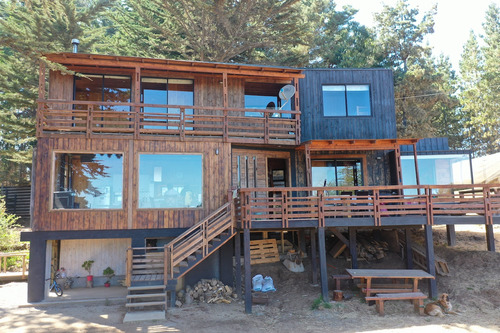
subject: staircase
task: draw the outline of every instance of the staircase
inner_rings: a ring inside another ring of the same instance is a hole
[[[127,254],[127,269],[126,282],[128,287],[127,306],[128,311],[158,308],[166,309],[166,294],[170,292],[170,300],[171,306],[175,306],[175,301],[177,281],[223,245],[235,235],[234,220],[234,209],[233,202],[229,202],[219,208],[203,220],[192,227],[163,247],[129,248]]]

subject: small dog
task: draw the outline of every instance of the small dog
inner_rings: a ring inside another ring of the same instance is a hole
[[[425,314],[432,316],[437,316],[442,317],[446,314],[453,314],[457,315],[459,314],[453,311],[452,310],[452,306],[449,300],[449,295],[445,293],[441,294],[438,300],[434,302],[431,302],[426,305],[424,310]]]

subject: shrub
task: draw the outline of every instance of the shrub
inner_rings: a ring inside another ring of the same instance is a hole
[[[19,241],[20,237],[19,229],[17,229],[21,226],[16,223],[19,217],[13,214],[8,214],[6,211],[6,207],[5,202],[3,197],[0,197],[0,251],[5,252],[12,251],[18,249],[21,245]]]

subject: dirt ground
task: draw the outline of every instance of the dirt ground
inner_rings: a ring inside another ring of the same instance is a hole
[[[500,253],[486,252],[484,226],[457,226],[457,247],[446,246],[446,231],[444,227],[434,227],[434,241],[436,254],[447,261],[451,275],[437,277],[438,292],[447,292],[455,309],[460,310],[460,315],[449,315],[444,318],[421,316],[413,312],[413,307],[408,301],[386,302],[385,317],[380,317],[373,306],[368,306],[360,296],[358,291],[343,285],[344,292],[350,299],[331,303],[331,309],[310,310],[314,300],[320,296],[320,287],[311,283],[309,259],[304,260],[306,273],[291,273],[281,263],[253,265],[251,275],[260,274],[272,276],[277,291],[269,294],[269,305],[254,305],[252,315],[244,314],[244,302],[238,301],[228,304],[197,304],[169,310],[165,321],[122,324],[125,308],[123,304],[99,305],[60,305],[56,306],[19,308],[18,304],[25,303],[26,283],[11,283],[0,287],[0,332],[215,332],[419,332],[500,332]],[[360,262],[360,268],[399,268],[405,265],[396,253],[391,253],[380,262]],[[328,274],[341,273],[348,264],[344,258],[334,259],[328,255]],[[500,250],[500,226],[495,226],[496,248]],[[418,242],[423,240],[422,230],[416,230],[413,238]],[[427,286],[424,282],[420,288],[427,294]]]

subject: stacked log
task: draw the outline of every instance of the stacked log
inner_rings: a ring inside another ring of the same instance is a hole
[[[389,249],[389,244],[384,241],[379,241],[369,238],[358,237],[357,246],[357,253],[359,258],[369,260],[367,261],[374,260],[382,260],[386,255],[386,253]]]
[[[187,286],[185,290],[182,290],[177,293],[177,299],[176,306],[180,307],[185,304],[188,305],[194,302],[213,304],[224,303],[229,304],[237,298],[237,294],[235,293],[233,288],[214,278],[215,279],[202,279],[193,287]]]

